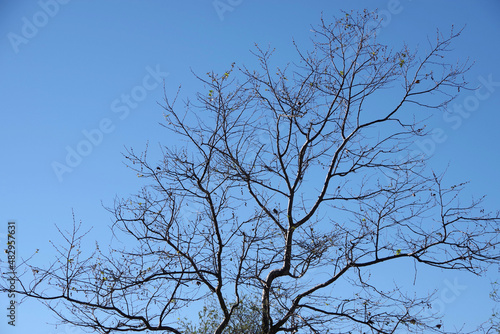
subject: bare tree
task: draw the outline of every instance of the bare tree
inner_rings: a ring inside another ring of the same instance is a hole
[[[447,332],[427,309],[433,295],[415,296],[396,284],[390,289],[379,287],[369,274],[383,263],[392,262],[395,270],[405,261],[415,265],[481,273],[490,263],[498,263],[498,213],[490,214],[481,207],[482,199],[467,201],[458,196],[465,183],[447,185],[442,174],[429,170],[425,156],[411,153],[411,145],[416,139],[433,134],[426,130],[428,116],[439,112],[467,85],[462,76],[469,68],[467,62],[450,65],[446,57],[451,43],[461,33],[437,34],[425,53],[414,52],[406,45],[395,51],[377,41],[376,34],[380,23],[374,12],[344,13],[331,24],[321,19],[308,52],[297,46],[297,60],[282,68],[271,65],[273,52],[256,47],[257,70],[234,65],[225,73],[197,77],[206,87],[193,101],[165,98],[164,127],[186,145],[181,147],[163,146],[160,161],[130,150],[126,154],[130,167],[149,183],[133,198],[117,199],[110,211],[115,216],[114,232],[127,243],[122,249],[99,250],[85,257],[79,225],[65,235],[68,245],[49,269],[30,266],[27,274],[20,275],[21,293],[46,302],[62,321],[103,333],[135,331],[185,332],[180,318],[199,308],[205,298],[215,298],[217,311],[222,315],[214,333],[223,333],[242,304],[242,295],[260,296],[261,333],[368,333]]]

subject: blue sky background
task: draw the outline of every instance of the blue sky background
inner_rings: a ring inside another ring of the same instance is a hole
[[[427,47],[426,36],[434,37],[437,27],[447,32],[452,24],[458,27],[468,25],[455,45],[452,61],[470,59],[476,62],[467,77],[471,84],[480,88],[487,97],[475,104],[474,92],[463,92],[456,102],[468,112],[448,123],[439,114],[431,120],[431,126],[442,129],[446,137],[445,142],[414,148],[427,150],[432,157],[432,167],[441,170],[449,163],[448,180],[471,180],[470,194],[488,194],[487,207],[494,210],[500,206],[498,145],[499,141],[500,69],[498,62],[500,51],[500,2],[495,0],[477,2],[469,1],[358,1],[348,4],[344,1],[297,1],[232,0],[231,10],[219,14],[210,0],[176,1],[75,0],[0,1],[0,150],[2,158],[0,165],[0,238],[4,245],[8,220],[15,220],[18,225],[18,249],[20,256],[31,254],[36,248],[40,249],[37,262],[48,263],[53,253],[48,240],[58,242],[55,223],[64,229],[71,227],[73,209],[77,219],[94,228],[89,238],[107,242],[110,238],[108,227],[112,218],[101,205],[112,205],[115,196],[125,197],[136,192],[142,184],[135,173],[124,166],[122,154],[126,146],[141,151],[149,139],[150,145],[175,143],[158,124],[162,119],[163,82],[157,83],[153,76],[146,80],[147,89],[143,89],[145,77],[154,70],[164,77],[167,92],[171,97],[180,83],[186,95],[193,94],[201,87],[192,76],[191,69],[200,75],[211,70],[223,73],[232,64],[256,64],[249,52],[255,43],[276,47],[276,62],[286,63],[293,50],[292,37],[305,46],[310,35],[310,25],[318,22],[322,12],[327,18],[349,9],[377,9],[388,18],[380,36],[383,41],[399,47],[405,40],[411,46]],[[494,306],[489,298],[490,282],[499,274],[494,268],[486,278],[436,270],[421,283],[438,290],[438,295],[454,282],[466,287],[457,292],[452,302],[444,304],[445,324],[449,330],[465,322],[469,325],[486,320]],[[38,302],[27,301],[18,308],[18,323],[14,329],[6,323],[7,296],[1,296],[0,304],[0,333],[80,333],[80,329],[47,325],[57,320]],[[53,168],[54,162],[65,164],[68,147],[75,150],[86,139],[83,131],[90,132],[100,126],[108,130],[75,167],[58,177]],[[127,106],[120,99],[133,93],[140,100]]]

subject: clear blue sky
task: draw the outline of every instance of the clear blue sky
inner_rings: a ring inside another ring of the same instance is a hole
[[[148,139],[153,146],[158,142],[169,144],[169,136],[158,124],[162,119],[162,110],[158,104],[163,98],[163,78],[170,95],[181,83],[186,94],[194,93],[201,86],[192,78],[191,69],[198,73],[227,70],[232,62],[254,64],[249,52],[255,42],[264,45],[270,44],[277,49],[276,60],[285,63],[292,50],[292,37],[305,44],[310,35],[310,25],[317,23],[322,12],[328,17],[350,9],[379,9],[381,14],[387,16],[386,25],[381,32],[381,39],[397,46],[406,41],[412,46],[426,47],[426,36],[434,36],[437,27],[447,32],[452,24],[458,27],[467,26],[462,36],[456,43],[454,57],[464,60],[468,57],[477,62],[468,75],[469,82],[491,93],[477,104],[473,92],[464,92],[457,100],[467,111],[451,121],[438,116],[431,120],[432,126],[443,129],[447,140],[431,148],[433,168],[442,169],[450,162],[449,179],[471,180],[471,193],[488,195],[487,205],[494,210],[500,203],[499,158],[498,154],[500,114],[500,67],[497,62],[500,51],[500,2],[496,0],[482,1],[357,1],[353,4],[342,1],[325,0],[308,1],[220,0],[232,9],[218,13],[211,1],[42,0],[5,1],[0,1],[0,148],[2,159],[0,166],[0,238],[4,245],[8,221],[14,219],[18,225],[18,250],[21,257],[40,249],[38,261],[49,263],[52,253],[48,240],[57,241],[55,223],[64,228],[72,227],[72,209],[85,226],[95,226],[90,237],[106,242],[110,238],[108,228],[112,218],[100,204],[111,205],[115,196],[127,196],[137,191],[141,183],[133,172],[124,167],[121,152],[128,146],[142,151]],[[456,280],[464,286],[444,308],[447,324],[459,326],[464,322],[470,324],[486,320],[491,311],[489,282],[496,276],[494,271],[485,278],[435,270],[427,284],[445,294],[448,284]],[[40,303],[28,302],[19,307],[16,329],[7,325],[5,316],[8,299],[2,295],[0,304],[0,333],[80,333],[81,330],[47,325],[56,321]],[[80,161],[71,159],[72,167],[55,173],[54,166],[66,165],[68,149],[89,151]],[[104,135],[95,137],[92,146],[85,146],[86,134],[93,134],[98,127]]]

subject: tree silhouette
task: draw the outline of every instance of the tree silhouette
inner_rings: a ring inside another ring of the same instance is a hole
[[[444,328],[428,310],[432,295],[413,295],[395,282],[391,288],[381,287],[369,274],[387,262],[397,271],[404,262],[415,264],[415,268],[432,267],[481,273],[490,263],[498,263],[498,214],[489,214],[481,207],[482,199],[467,202],[459,195],[466,183],[445,183],[443,175],[427,168],[427,157],[413,153],[410,148],[416,139],[435,136],[426,126],[429,114],[441,112],[460,90],[468,88],[463,76],[470,66],[466,63],[451,64],[445,59],[451,43],[461,32],[438,33],[425,52],[415,52],[405,45],[395,51],[378,42],[376,34],[381,23],[375,13],[345,13],[331,23],[321,19],[308,52],[297,46],[297,61],[278,68],[271,64],[273,51],[256,46],[254,53],[259,65],[255,70],[234,64],[225,73],[196,76],[206,88],[191,101],[165,97],[163,125],[169,134],[186,144],[181,147],[163,146],[161,159],[150,160],[146,151],[137,155],[131,148],[125,155],[134,171],[149,183],[134,197],[117,200],[109,210],[115,217],[114,234],[126,241],[124,248],[102,251],[98,246],[93,253],[85,256],[81,224],[74,224],[73,231],[62,233],[69,245],[57,248],[60,255],[48,269],[24,263],[25,273],[19,276],[21,294],[44,301],[65,322],[102,333],[149,331],[181,334],[187,330],[183,317],[195,313],[207,298],[213,298],[217,321],[213,333],[227,333],[246,304],[242,296],[258,297],[259,327],[262,333],[370,333],[445,332]]]

